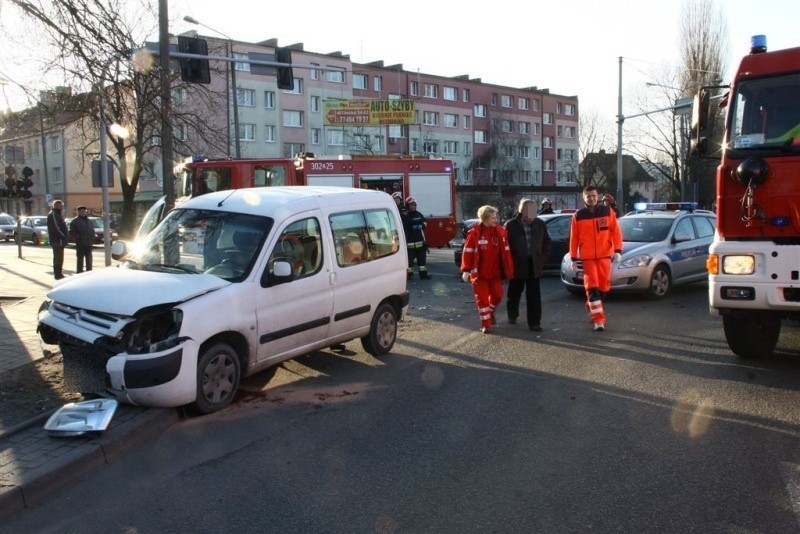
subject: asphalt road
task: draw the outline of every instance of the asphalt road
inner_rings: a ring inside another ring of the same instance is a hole
[[[297,359],[247,380],[237,403],[221,413],[185,419],[135,453],[15,518],[6,531],[101,532],[132,531],[407,532],[798,532],[800,524],[800,328],[786,325],[775,358],[758,362],[735,360],[725,345],[720,322],[708,316],[704,283],[679,290],[660,303],[619,295],[607,302],[608,328],[605,333],[591,333],[582,300],[566,294],[555,275],[543,279],[544,333],[506,324],[501,313],[496,334],[481,336],[470,288],[456,277],[451,251],[444,249],[431,252],[432,281],[413,280],[411,311],[392,354],[375,360],[352,341],[342,353],[326,351]]]

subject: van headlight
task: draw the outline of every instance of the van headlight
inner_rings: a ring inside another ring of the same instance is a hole
[[[755,258],[751,255],[734,255],[732,256],[723,256],[722,263],[722,271],[724,274],[739,275],[749,275],[754,273],[755,269]]]
[[[126,351],[130,354],[142,354],[162,351],[178,345],[183,340],[179,336],[183,315],[182,311],[178,309],[163,309],[158,311],[141,315],[138,319],[124,328],[122,340]]]

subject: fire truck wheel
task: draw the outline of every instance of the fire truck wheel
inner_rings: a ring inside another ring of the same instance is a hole
[[[732,311],[722,316],[725,336],[731,350],[739,357],[749,359],[764,358],[770,355],[776,346],[779,336],[781,324],[780,315],[768,312]]]
[[[397,335],[398,324],[397,323],[397,314],[393,306],[385,302],[379,305],[372,319],[369,333],[360,339],[364,350],[374,356],[379,356],[389,353],[395,342]]]
[[[227,406],[233,400],[239,385],[241,377],[241,365],[237,353],[228,345],[224,343],[217,343],[204,349],[198,359],[197,374],[197,391],[195,405],[198,411],[205,414],[217,411]]]

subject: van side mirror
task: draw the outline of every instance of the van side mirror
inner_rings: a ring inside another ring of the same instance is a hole
[[[113,259],[117,261],[124,260],[129,254],[129,247],[127,246],[125,241],[117,240],[111,243],[111,254]]]
[[[275,260],[272,264],[272,269],[266,269],[262,278],[261,283],[262,287],[268,287],[288,282],[294,278],[293,273],[293,268],[290,262],[283,260]]]

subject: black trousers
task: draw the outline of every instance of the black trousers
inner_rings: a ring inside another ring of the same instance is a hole
[[[58,280],[59,279],[63,278],[64,246],[52,245],[53,255],[53,266],[54,278]]]
[[[519,309],[520,301],[523,290],[525,290],[527,323],[529,327],[540,325],[542,312],[540,282],[540,278],[533,277],[533,268],[531,260],[529,259],[529,272],[531,276],[527,278],[514,278],[509,280],[507,294],[507,312],[508,318],[514,320],[519,316]]]
[[[85,271],[92,271],[92,263],[93,259],[92,255],[93,245],[87,246],[76,246],[77,265],[76,272],[78,273],[83,272],[85,263]]]

